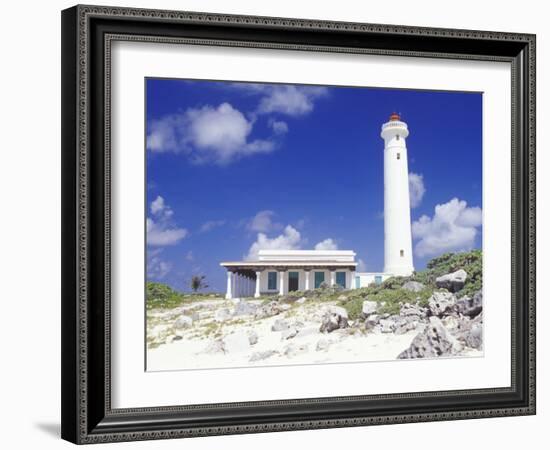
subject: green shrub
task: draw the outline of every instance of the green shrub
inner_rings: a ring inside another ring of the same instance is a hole
[[[147,309],[160,308],[173,308],[190,302],[213,298],[223,298],[220,294],[214,293],[197,293],[187,294],[176,291],[169,286],[163,283],[153,282],[146,282],[146,301]]]
[[[469,252],[447,253],[429,261],[426,270],[415,272],[411,277],[392,277],[387,279],[383,283],[345,292],[348,301],[340,303],[347,311],[350,319],[354,320],[362,317],[362,305],[364,300],[375,301],[380,304],[385,303],[379,308],[378,313],[398,314],[402,303],[418,303],[422,306],[427,306],[430,296],[438,289],[435,284],[436,277],[462,269],[467,272],[468,276],[464,287],[457,296],[467,295],[471,296],[482,287],[482,250],[474,250]],[[412,292],[401,288],[408,281],[417,281],[425,285],[425,289],[419,292]],[[334,296],[330,299],[335,300]]]

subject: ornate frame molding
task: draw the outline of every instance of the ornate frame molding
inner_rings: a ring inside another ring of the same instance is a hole
[[[279,18],[94,6],[77,6],[63,12],[63,225],[63,376],[65,381],[63,390],[62,433],[64,438],[77,443],[91,443],[323,428],[535,414],[535,406],[535,39],[534,35],[509,33]],[[504,61],[512,64],[512,115],[513,177],[512,239],[513,307],[512,384],[510,388],[310,399],[230,404],[200,405],[113,410],[110,401],[110,85],[111,44],[115,40],[201,45],[236,46],[260,48],[391,55],[400,56]],[[223,422],[213,425],[184,424],[168,425],[171,418],[194,410],[207,415],[209,410],[245,407],[279,408],[313,405],[325,405],[360,400],[367,402],[398,400],[414,405],[415,399],[453,397],[470,399],[515,393],[523,400],[510,401],[504,406],[488,403],[465,409],[433,410],[388,414],[373,412],[343,417],[332,417],[235,423]],[[123,31],[126,23],[139,24],[143,29],[154,22],[173,29],[193,26],[199,33],[214,29],[228,34],[228,38],[156,36]],[[101,140],[95,136],[97,125],[90,113],[99,94],[97,78],[105,68],[102,101],[104,122],[100,128]],[[263,30],[270,36],[281,36],[282,32],[308,40],[312,30],[325,33],[323,42],[277,42],[264,39]],[[422,48],[385,48],[385,40],[395,38],[424,38],[424,41],[414,40]],[[373,41],[373,46],[331,45],[330,36],[345,43],[350,35]],[[245,29],[254,40],[234,39],[229,32],[236,27]],[[90,352],[103,343],[104,364],[93,373],[99,358]],[[115,31],[94,29],[99,21],[117,23]],[[95,162],[98,141],[104,147],[99,169]],[[497,43],[491,53],[480,50],[482,43]],[[102,385],[101,405],[91,400],[98,392]],[[104,374],[103,384],[94,381],[98,371]],[[450,52],[440,51],[443,40],[449,44]],[[97,282],[101,272],[103,276],[99,298]],[[93,239],[99,230],[103,231],[100,241]],[[98,305],[94,299],[103,298],[104,303]],[[94,318],[97,312],[103,323]]]

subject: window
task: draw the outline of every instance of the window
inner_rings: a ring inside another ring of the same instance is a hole
[[[355,286],[358,290],[361,286],[361,283],[360,276],[356,276],[355,279]]]
[[[400,256],[403,257],[404,257],[404,250],[400,250]]]
[[[325,279],[325,275],[324,272],[315,272],[314,275],[314,288],[319,288],[321,284],[322,283],[323,283]]]
[[[268,272],[268,290],[276,290],[277,288],[277,272]]]
[[[396,135],[396,140],[399,140],[400,138],[400,136],[398,135]]]
[[[400,153],[397,153],[397,160],[400,160]]]
[[[336,284],[339,285],[344,288],[346,287],[346,273],[344,272],[336,272]]]
[[[380,275],[375,275],[375,284],[379,285],[380,284],[382,283],[382,276]]]

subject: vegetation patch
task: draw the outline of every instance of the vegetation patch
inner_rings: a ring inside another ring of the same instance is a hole
[[[202,301],[208,299],[223,299],[223,295],[216,293],[201,293],[197,292],[186,294],[174,290],[166,284],[155,282],[146,282],[146,295],[147,309],[153,309],[157,308],[168,309],[174,308],[186,304],[198,301]]]

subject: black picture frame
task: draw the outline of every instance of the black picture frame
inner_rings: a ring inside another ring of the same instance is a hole
[[[62,11],[62,438],[78,444],[198,436],[462,419],[535,414],[535,35],[528,34],[414,27],[280,18],[227,15],[79,5]],[[512,385],[504,388],[284,400],[241,403],[124,409],[112,409],[110,397],[110,190],[109,100],[110,96],[110,42],[118,39],[177,43],[183,40],[201,45],[213,45],[323,51],[510,62],[512,67],[512,191],[512,258],[510,267],[512,272]]]

